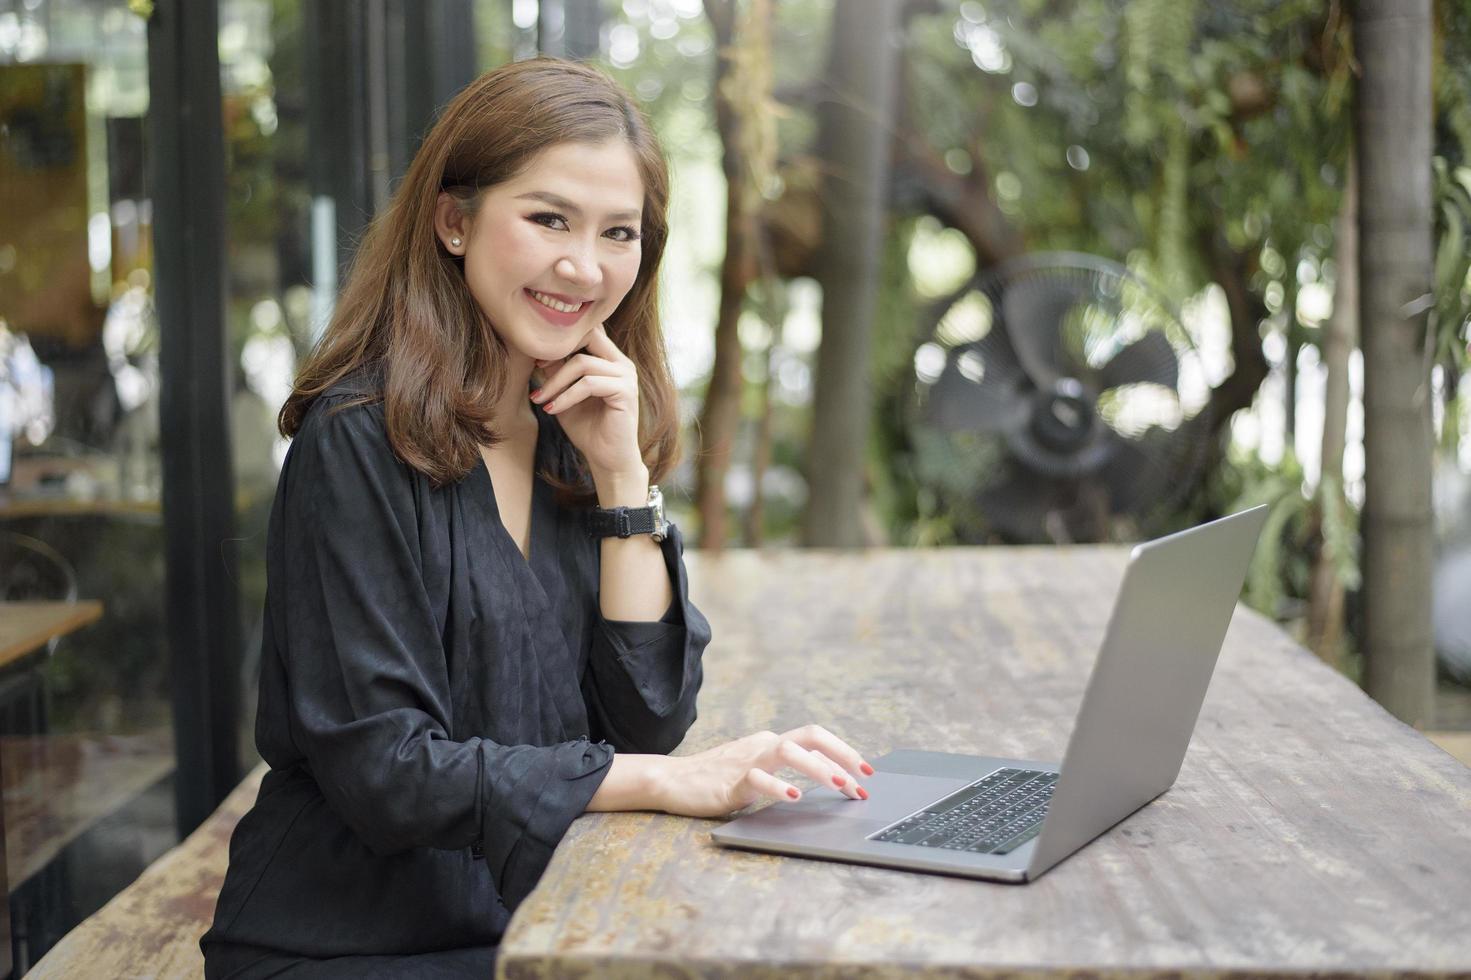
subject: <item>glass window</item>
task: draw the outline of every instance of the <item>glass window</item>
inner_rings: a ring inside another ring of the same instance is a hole
[[[96,909],[176,839],[172,785],[175,766],[163,598],[164,569],[158,439],[158,336],[152,301],[151,208],[145,185],[147,84],[146,24],[123,5],[82,0],[28,0],[0,11],[0,767],[15,966],[20,973],[82,917]]]

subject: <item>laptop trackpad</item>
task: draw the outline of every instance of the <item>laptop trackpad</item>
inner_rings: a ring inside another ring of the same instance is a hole
[[[809,791],[799,802],[777,803],[738,818],[720,828],[719,837],[726,839],[779,839],[785,841],[803,841],[810,836],[813,843],[830,842],[835,820],[843,820],[856,833],[864,835],[880,829],[965,785],[966,780],[879,771],[862,783],[870,793],[869,801],[852,800],[833,790],[822,788]]]

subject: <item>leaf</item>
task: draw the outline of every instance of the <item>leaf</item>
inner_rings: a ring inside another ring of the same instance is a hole
[[[1455,169],[1453,177],[1456,182],[1463,188],[1467,195],[1471,195],[1471,166],[1460,166]]]
[[[1460,209],[1447,200],[1441,205],[1446,225],[1435,258],[1434,284],[1437,294],[1443,297],[1448,293],[1458,293],[1464,280],[1465,236],[1464,222]]]

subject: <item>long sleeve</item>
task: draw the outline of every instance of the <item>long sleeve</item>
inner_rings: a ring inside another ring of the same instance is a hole
[[[502,898],[511,909],[531,890],[569,824],[583,811],[611,765],[613,747],[582,738],[548,745],[505,745],[456,731],[442,598],[431,593],[440,573],[424,563],[436,528],[420,514],[431,492],[426,481],[392,456],[378,408],[317,405],[293,443],[279,493],[283,567],[270,569],[273,589],[282,589],[284,618],[273,625],[283,665],[290,734],[327,802],[373,852],[384,856],[419,847],[462,849],[479,843]]]
[[[599,613],[593,628],[588,669],[582,685],[593,729],[620,751],[665,754],[677,747],[696,718],[696,699],[703,677],[701,657],[712,636],[708,621],[690,601],[687,575],[683,560],[683,541],[676,526],[660,545],[675,596],[668,611],[655,623],[609,621]]]

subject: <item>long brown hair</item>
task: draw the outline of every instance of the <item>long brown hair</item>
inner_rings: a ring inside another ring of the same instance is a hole
[[[301,368],[277,421],[283,436],[295,436],[312,404],[333,386],[364,370],[374,378],[373,392],[353,399],[355,404],[382,400],[390,445],[401,460],[440,485],[462,479],[480,462],[479,447],[500,440],[491,423],[496,396],[507,383],[507,350],[469,292],[459,259],[444,249],[434,230],[433,215],[440,191],[451,191],[467,214],[473,214],[484,189],[514,177],[542,150],[556,143],[625,140],[635,156],[645,191],[641,228],[641,263],[633,286],[606,324],[610,339],[636,364],[640,391],[640,451],[655,483],[673,468],[678,452],[677,396],[668,367],[658,312],[657,277],[667,237],[668,168],[649,121],[615,82],[589,65],[541,57],[508,64],[480,76],[449,103],[426,137],[386,210],[373,220],[360,245],[326,333]],[[577,457],[580,474],[544,473],[544,477],[584,502],[593,496],[584,461]]]

